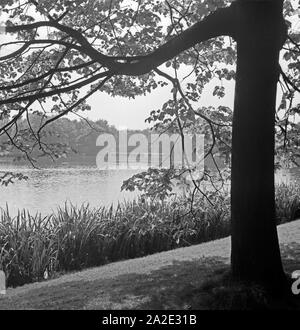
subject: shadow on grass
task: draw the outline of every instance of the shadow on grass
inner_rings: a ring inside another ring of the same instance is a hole
[[[166,266],[147,274],[138,274],[132,273],[108,279],[102,279],[90,281],[77,281],[67,282],[56,285],[43,286],[9,298],[0,299],[0,309],[145,309],[149,310],[154,309],[187,309],[191,308],[190,299],[189,295],[193,292],[213,276],[221,274],[229,268],[220,258],[204,258],[193,261],[174,262],[172,265]]]
[[[163,267],[150,273],[141,274],[131,273],[107,279],[100,279],[89,281],[85,280],[68,282],[36,288],[19,295],[0,299],[0,309],[117,309],[174,310],[195,309],[199,310],[212,309],[265,309],[265,298],[263,290],[256,286],[249,286],[242,284],[231,283],[226,280],[230,268],[225,259],[215,257],[213,258],[205,258],[189,261],[176,261],[171,265]],[[282,246],[283,263],[286,271],[289,275],[295,270],[300,269],[300,244],[296,243]]]

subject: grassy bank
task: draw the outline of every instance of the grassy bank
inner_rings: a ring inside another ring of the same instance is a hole
[[[137,200],[129,203],[120,204],[116,209],[103,207],[98,209],[94,209],[85,204],[79,208],[69,205],[59,209],[53,214],[43,218],[40,214],[32,215],[25,211],[20,212],[16,217],[11,217],[8,210],[2,210],[0,221],[0,266],[6,273],[8,286],[15,286],[45,279],[51,277],[60,272],[72,271],[95,266],[118,260],[138,257],[162,251],[195,244],[224,237],[230,234],[230,199],[228,193],[211,196],[212,205],[203,197],[197,198],[194,202],[193,212],[188,202],[180,200],[165,202]],[[281,223],[293,220],[297,211],[300,207],[300,187],[295,185],[281,185],[276,188],[277,222]]]

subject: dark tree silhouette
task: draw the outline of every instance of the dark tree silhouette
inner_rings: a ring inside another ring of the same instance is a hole
[[[232,154],[232,188],[231,192],[232,214],[232,272],[239,278],[263,282],[276,288],[281,287],[284,282],[284,275],[281,263],[276,229],[275,216],[274,170],[275,108],[277,84],[279,75],[279,52],[286,38],[286,29],[282,14],[282,1],[273,1],[239,2],[236,10],[238,19],[236,28],[237,52],[237,70],[233,125]]]

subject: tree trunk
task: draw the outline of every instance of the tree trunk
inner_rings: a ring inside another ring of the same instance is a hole
[[[237,71],[235,95],[233,126],[232,153],[232,175],[231,198],[232,224],[232,251],[231,260],[233,277],[242,280],[258,282],[268,286],[273,289],[282,288],[285,281],[285,277],[282,266],[276,227],[275,212],[274,171],[274,128],[276,93],[279,71],[279,52],[286,37],[286,30],[282,15],[282,1],[277,0],[269,1],[249,1],[241,0],[236,3],[236,12],[237,24],[236,28],[237,54]]]

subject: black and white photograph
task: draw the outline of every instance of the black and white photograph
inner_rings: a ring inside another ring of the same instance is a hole
[[[95,328],[152,326],[199,327],[205,311],[300,311],[300,0],[0,0],[0,318],[12,310],[72,310],[79,322],[93,314]]]

